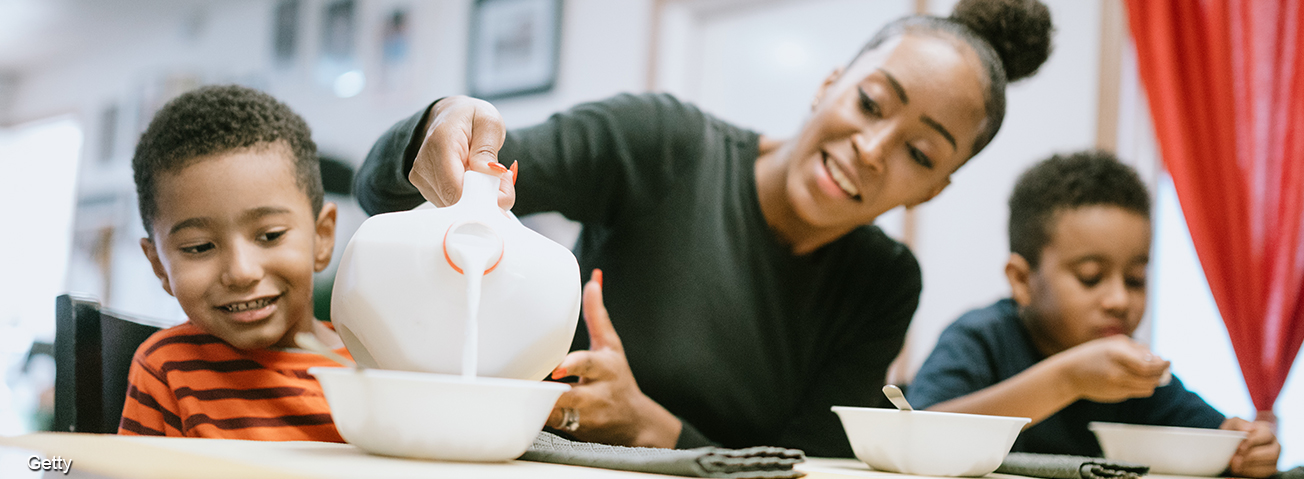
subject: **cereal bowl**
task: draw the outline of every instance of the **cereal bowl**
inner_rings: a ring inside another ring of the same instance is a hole
[[[1101,422],[1091,422],[1088,427],[1096,435],[1106,458],[1148,465],[1152,474],[1199,476],[1217,476],[1227,468],[1234,453],[1247,434],[1242,431],[1231,431],[1215,429],[1125,424]]]
[[[1023,426],[1029,423],[1030,419],[1022,418],[924,411],[905,411],[890,409],[834,406],[832,410],[839,415],[856,457],[874,469],[909,474],[937,476],[983,476],[994,471],[1004,460]]]
[[[450,375],[390,370],[314,367],[308,371],[319,380],[329,404],[336,427],[346,441],[370,453],[401,457],[474,462],[497,462],[515,459],[525,452],[544,425],[557,399],[571,386],[560,383],[484,377],[471,379]]]

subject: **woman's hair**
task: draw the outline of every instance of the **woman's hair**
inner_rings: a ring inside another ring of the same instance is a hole
[[[1058,213],[1079,208],[1094,206],[1110,206],[1120,208],[1149,220],[1151,204],[1147,188],[1134,169],[1122,163],[1111,153],[1099,150],[1088,150],[1067,154],[1058,154],[1035,165],[1020,175],[1009,199],[1009,216],[1008,232],[1011,252],[1022,255],[1034,269],[1038,266],[1041,252],[1051,240],[1051,235]]]
[[[1032,76],[1050,55],[1053,26],[1048,8],[1038,0],[960,0],[949,17],[923,16],[904,17],[885,26],[858,52],[853,62],[864,53],[877,47],[885,41],[905,33],[944,33],[963,41],[973,49],[987,73],[987,91],[985,95],[986,117],[972,148],[972,153],[976,155],[992,140],[1002,124],[1005,111],[1005,84]]]

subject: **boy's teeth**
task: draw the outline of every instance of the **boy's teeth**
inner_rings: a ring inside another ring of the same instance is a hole
[[[253,301],[229,305],[225,307],[228,311],[237,312],[260,308],[270,303],[271,299],[262,299]]]
[[[826,160],[826,168],[830,173],[831,178],[849,195],[854,197],[858,195],[859,191],[850,180],[843,173],[841,169],[832,164],[830,160]]]

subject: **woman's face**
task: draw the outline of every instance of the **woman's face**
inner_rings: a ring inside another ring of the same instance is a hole
[[[971,156],[971,148],[985,120],[983,69],[971,48],[959,41],[927,34],[903,34],[863,54],[844,71],[834,73],[821,88],[812,112],[788,154],[786,191],[795,212],[805,223],[818,228],[851,228],[872,222],[877,216],[899,205],[912,206],[929,200],[949,184],[949,176]]]

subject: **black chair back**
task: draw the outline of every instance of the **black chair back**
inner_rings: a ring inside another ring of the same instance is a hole
[[[56,365],[54,430],[93,433],[117,433],[126,395],[129,371],[135,350],[153,333],[168,326],[162,321],[142,318],[133,318],[101,308],[97,300],[65,294],[56,299],[56,318],[55,359]]]

